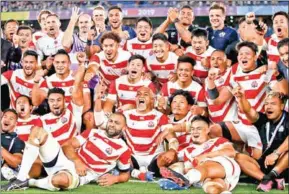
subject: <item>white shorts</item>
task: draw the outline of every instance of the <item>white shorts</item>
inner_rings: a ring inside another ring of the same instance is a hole
[[[232,123],[239,135],[243,142],[250,147],[256,148],[262,150],[262,142],[258,131],[256,127],[252,125],[246,125],[244,124],[240,121],[236,122],[232,122]]]
[[[45,144],[40,147],[40,158],[43,163],[44,168],[48,175],[48,177],[51,177],[57,173],[61,171],[63,171],[67,172],[72,175],[72,184],[74,184],[69,187],[69,189],[77,188],[79,181],[79,177],[77,173],[76,172],[74,163],[67,158],[64,154],[58,142],[52,136],[49,132],[48,137],[45,143]]]
[[[157,157],[160,153],[157,153],[153,155],[140,156],[142,155],[132,155],[135,159],[137,162],[140,168],[141,167],[145,167],[147,168],[151,163],[153,159]]]
[[[220,164],[224,167],[226,176],[224,180],[226,184],[229,191],[233,190],[236,186],[239,180],[239,178],[241,171],[239,166],[235,160],[231,158],[224,156],[217,156],[219,157],[209,158],[208,158],[203,161],[212,161],[216,162]]]

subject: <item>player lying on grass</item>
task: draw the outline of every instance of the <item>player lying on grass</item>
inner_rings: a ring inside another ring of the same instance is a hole
[[[187,188],[196,183],[201,183],[203,190],[207,193],[220,193],[230,191],[234,189],[238,182],[240,174],[240,168],[234,159],[235,155],[235,151],[231,143],[225,138],[221,137],[210,139],[209,135],[209,121],[206,117],[200,116],[195,116],[191,122],[191,134],[193,144],[186,149],[184,159],[184,174],[179,173],[169,168],[163,167],[160,170],[162,176],[172,180],[182,188],[186,187]],[[166,188],[166,184],[171,181],[167,181],[160,184],[162,188]]]

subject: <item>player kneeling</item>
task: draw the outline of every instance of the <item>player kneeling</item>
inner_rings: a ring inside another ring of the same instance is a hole
[[[234,159],[235,151],[231,143],[226,139],[221,137],[210,139],[209,135],[209,120],[205,117],[201,116],[197,116],[192,119],[191,125],[191,129],[193,144],[185,149],[184,164],[184,175],[169,168],[163,167],[160,170],[163,177],[170,179],[170,180],[164,180],[160,182],[160,186],[165,189],[180,189],[187,188],[199,182],[206,193],[224,193],[233,190],[238,182],[240,174],[240,168]],[[171,180],[178,184],[173,186]]]

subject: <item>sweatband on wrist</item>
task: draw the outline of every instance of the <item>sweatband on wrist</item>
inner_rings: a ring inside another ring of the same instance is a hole
[[[214,99],[218,98],[219,94],[219,93],[216,87],[212,89],[208,89],[208,94],[210,98],[210,99],[214,100]]]

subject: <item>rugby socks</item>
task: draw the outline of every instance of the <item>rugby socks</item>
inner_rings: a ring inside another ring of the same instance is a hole
[[[196,170],[197,169],[192,169],[190,170],[189,170],[187,174],[186,173],[185,178],[189,180],[190,185],[194,183],[196,183],[200,181],[201,179],[201,175],[200,171]]]
[[[131,173],[131,176],[134,178],[142,180],[145,180],[145,173],[140,171],[141,170],[133,169]]]
[[[35,187],[48,190],[51,191],[55,191],[59,190],[59,189],[53,186],[50,179],[54,177],[49,177],[48,175],[48,177],[40,179],[30,179],[29,182],[29,186]]]
[[[274,179],[278,177],[280,175],[274,170],[273,170],[266,175],[264,175],[263,179],[261,181],[262,183],[267,184],[269,181]]]
[[[27,179],[29,174],[29,172],[33,164],[37,158],[39,154],[39,147],[33,145],[27,142],[25,147],[21,164],[21,167],[19,172],[17,176],[17,179],[23,181]]]

